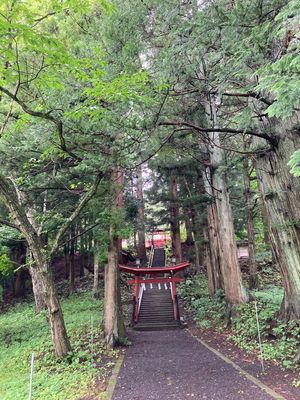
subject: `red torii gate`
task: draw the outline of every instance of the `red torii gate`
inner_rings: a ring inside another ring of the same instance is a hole
[[[120,270],[123,272],[135,275],[135,278],[128,280],[128,283],[135,286],[134,287],[135,307],[134,320],[136,323],[138,321],[140,294],[140,289],[142,284],[151,284],[155,283],[159,284],[170,283],[172,297],[174,316],[174,320],[177,320],[178,316],[176,290],[176,283],[185,281],[183,278],[173,276],[178,272],[182,271],[189,266],[189,262],[184,262],[173,266],[140,268],[127,266],[123,265],[119,265]],[[170,276],[164,277],[158,277],[158,274],[167,274]],[[146,275],[152,276],[149,278],[143,277]]]

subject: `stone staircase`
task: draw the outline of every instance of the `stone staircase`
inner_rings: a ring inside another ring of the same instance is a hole
[[[168,285],[161,284],[161,285],[154,284],[152,285],[147,285],[146,290],[144,291],[139,313],[139,318],[137,323],[135,323],[134,329],[139,330],[153,330],[174,329],[180,327],[180,322],[175,320],[174,319],[173,303],[172,302],[171,291]]]
[[[155,250],[154,248],[154,253],[151,267],[158,267],[165,266],[165,257],[166,259],[165,249],[163,248],[156,248]]]

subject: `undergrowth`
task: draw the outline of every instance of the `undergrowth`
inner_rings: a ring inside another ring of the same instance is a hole
[[[80,398],[86,391],[88,386],[92,386],[96,379],[103,379],[108,372],[109,367],[113,365],[117,353],[106,349],[102,341],[100,329],[102,310],[102,300],[94,300],[89,293],[81,293],[62,300],[62,306],[68,333],[72,344],[73,352],[69,359],[58,362],[53,355],[50,335],[45,312],[39,314],[35,313],[33,304],[19,304],[0,316],[0,341],[1,345],[0,364],[0,400],[23,400],[28,398],[29,388],[29,378],[31,354],[35,353],[35,360],[33,383],[33,399],[38,400],[72,400]]]
[[[249,353],[258,352],[258,341],[257,326],[255,308],[255,301],[257,305],[261,334],[262,338],[263,358],[266,360],[272,360],[281,365],[287,368],[291,368],[295,366],[293,360],[299,345],[300,335],[300,330],[299,325],[294,322],[286,323],[278,319],[278,313],[283,296],[283,290],[276,286],[271,286],[263,290],[251,291],[251,302],[236,307],[234,315],[231,319],[229,339],[239,346],[242,349]],[[207,280],[204,274],[199,274],[191,279],[187,279],[179,288],[180,294],[184,301],[186,308],[191,311],[197,325],[203,329],[212,328],[221,331],[227,327],[228,323],[225,300],[221,292],[217,294],[215,299],[211,299],[208,294]]]

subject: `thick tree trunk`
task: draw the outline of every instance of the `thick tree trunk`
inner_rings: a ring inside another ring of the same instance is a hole
[[[206,228],[203,233],[204,235],[205,246],[204,249],[204,260],[207,272],[208,284],[208,290],[210,297],[214,297],[216,293],[216,286],[214,274],[214,270],[212,264],[211,250],[209,244],[209,242],[208,229]]]
[[[216,294],[217,290],[221,289],[225,290],[224,285],[224,279],[222,274],[220,253],[221,254],[220,244],[220,240],[217,222],[217,213],[215,204],[211,204],[207,209],[208,223],[208,230],[207,234],[209,243],[209,250],[207,250],[207,254],[210,254],[211,260],[211,268],[212,270],[208,272],[208,276],[210,276],[211,283],[210,284],[211,289],[210,292],[213,296]]]
[[[103,322],[105,339],[107,344],[111,347],[121,344],[125,337],[125,328],[123,320],[121,302],[120,282],[119,275],[119,269],[118,265],[119,261],[119,239],[116,233],[118,228],[111,222],[109,233],[108,264],[105,267],[105,275],[104,306],[104,318]],[[111,211],[113,216],[118,210],[118,208],[122,207],[123,201],[122,191],[123,173],[120,169],[116,168],[111,175],[111,185],[112,207]]]
[[[246,291],[243,285],[237,252],[231,207],[229,200],[229,196],[224,174],[221,167],[222,157],[220,148],[215,146],[212,155],[212,166],[214,170],[212,179],[215,197],[217,225],[219,235],[220,261],[226,298],[229,305],[234,305],[245,302],[247,299]]]
[[[39,312],[46,308],[45,291],[44,286],[43,288],[43,283],[39,278],[39,272],[38,272],[36,267],[29,267],[29,271],[32,279],[32,286],[35,302],[36,313],[37,312]]]
[[[137,173],[136,194],[138,202],[138,231],[137,229],[138,235],[138,255],[141,262],[141,266],[146,266],[147,262],[147,259],[145,243],[145,220],[144,222],[145,216],[143,190],[143,185],[142,168],[140,165],[137,169]]]
[[[248,245],[249,259],[248,257],[249,269],[249,288],[254,289],[258,287],[257,265],[256,260],[255,238],[254,235],[254,220],[253,209],[249,171],[249,162],[248,158],[244,158],[243,163],[244,187],[244,194],[246,205],[247,227]]]
[[[121,304],[120,284],[118,262],[118,240],[113,237],[113,228],[110,229],[110,241],[108,253],[108,262],[105,268],[105,283],[104,306],[104,333],[107,344],[111,347],[121,344],[125,337],[125,328],[123,320]]]
[[[282,308],[282,315],[286,320],[293,319],[300,320],[300,226],[299,228],[300,214],[299,200],[300,198],[300,183],[299,179],[292,176],[287,165],[290,157],[296,149],[300,148],[300,141],[298,129],[293,127],[291,121],[285,121],[285,127],[277,123],[276,129],[279,141],[277,148],[257,157],[256,163],[259,182],[259,187],[261,191],[268,218],[270,229],[270,237],[271,245],[282,274],[285,293]]]
[[[178,187],[177,176],[171,176],[170,181],[170,196],[171,200],[170,209],[171,233],[172,247],[173,255],[175,256],[177,264],[182,262],[182,251],[180,233],[180,224],[179,220],[180,214],[178,204],[178,197],[177,193]]]
[[[71,348],[65,326],[62,312],[57,295],[51,270],[50,269],[49,264],[40,257],[37,262],[35,259],[35,267],[30,267],[30,272],[34,278],[33,279],[33,285],[35,292],[36,307],[41,309],[47,307],[48,313],[48,317],[55,356],[59,358],[67,355],[71,352]]]
[[[211,217],[216,219],[216,227],[218,232],[220,255],[220,262],[222,275],[224,283],[225,296],[229,307],[245,302],[248,299],[247,294],[242,282],[242,278],[238,258],[232,214],[224,169],[224,152],[221,147],[220,137],[217,131],[210,134],[212,142],[210,146],[211,162],[211,183],[215,204],[216,215]],[[208,109],[211,116],[211,123],[214,128],[218,128],[217,121],[217,113],[214,100],[212,97]],[[211,209],[212,213],[215,210]]]
[[[37,265],[37,277],[39,281],[43,281],[43,285],[45,290],[45,298],[47,306],[48,312],[48,317],[50,326],[52,341],[54,346],[54,350],[55,356],[59,358],[66,356],[71,352],[71,348],[67,333],[65,326],[63,315],[59,302],[55,287],[53,278],[52,273],[48,264],[45,261],[43,265]]]
[[[207,166],[203,175],[204,189],[205,187],[206,194],[210,196],[211,200],[211,204],[207,205],[207,229],[204,229],[205,243],[205,255],[207,270],[209,290],[210,297],[214,297],[218,289],[224,289],[224,282],[221,269],[221,262],[220,255],[221,251],[220,246],[220,240],[218,228],[217,217],[216,205],[214,201],[214,197],[212,185],[211,172],[210,167]]]
[[[35,261],[36,275],[38,282],[42,285],[45,295],[45,299],[48,311],[48,315],[52,339],[55,355],[58,357],[66,356],[71,350],[64,322],[63,316],[55,289],[53,277],[49,265],[46,261],[47,253],[46,255],[41,240],[34,227],[29,221],[24,209],[19,203],[17,194],[13,186],[5,179],[0,174],[0,196],[10,213],[15,222],[16,225],[25,238]]]

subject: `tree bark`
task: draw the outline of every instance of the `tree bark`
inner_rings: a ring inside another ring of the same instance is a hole
[[[259,184],[269,223],[271,245],[282,274],[284,290],[284,299],[281,310],[281,315],[285,320],[294,319],[300,321],[300,225],[299,227],[300,215],[299,199],[300,197],[300,184],[299,179],[291,175],[287,164],[291,156],[296,149],[300,147],[300,141],[298,128],[294,128],[292,120],[285,120],[285,125],[275,121],[275,128],[278,140],[278,147],[256,158],[257,174]]]
[[[224,151],[221,147],[219,132],[210,133],[211,143],[210,147],[211,169],[211,184],[214,198],[216,214],[210,217],[215,218],[218,232],[219,242],[221,271],[224,283],[225,296],[230,310],[232,306],[248,301],[248,296],[242,282],[242,278],[238,259],[232,214],[226,180],[226,175],[224,171]],[[217,120],[217,111],[214,98],[210,98],[210,102],[207,108],[211,118],[210,122],[214,128],[218,129]],[[211,211],[213,215],[215,210],[212,207]]]
[[[177,193],[178,187],[178,181],[176,176],[172,175],[170,179],[170,197],[171,201],[170,208],[171,235],[172,245],[172,250],[174,255],[176,259],[177,264],[182,262],[182,251],[180,233],[180,224],[179,220],[180,214],[178,203],[178,197]]]
[[[36,312],[39,312],[46,308],[45,289],[43,286],[43,282],[39,279],[39,275],[37,271],[36,267],[29,267],[29,271],[32,279],[32,286],[35,302],[35,303]]]
[[[136,194],[138,202],[138,225],[137,229],[138,237],[138,256],[140,260],[142,266],[146,266],[147,262],[146,248],[145,243],[145,217],[143,189],[143,185],[142,168],[140,165],[137,169]]]
[[[217,222],[217,213],[215,204],[208,205],[207,212],[208,223],[207,236],[208,244],[206,252],[207,257],[210,256],[210,262],[207,263],[208,267],[211,267],[211,271],[208,269],[208,275],[210,291],[211,297],[215,296],[216,292],[221,289],[225,290],[224,285],[224,279],[222,274],[220,254],[221,253],[220,244],[220,240]]]
[[[52,341],[54,346],[54,350],[55,356],[59,358],[66,356],[71,353],[71,347],[67,333],[61,308],[56,291],[52,274],[51,270],[48,263],[46,262],[42,265],[38,265],[36,270],[38,275],[38,280],[43,282],[45,290],[45,298],[47,306],[48,312],[48,317],[50,326]]]
[[[256,260],[255,238],[254,235],[254,220],[252,199],[251,190],[250,178],[249,171],[249,160],[246,156],[243,161],[244,190],[244,194],[246,205],[247,229],[249,259],[248,257],[249,269],[249,288],[254,289],[258,287],[257,265]]]
[[[113,235],[113,230],[111,227],[110,234],[110,242],[108,252],[108,262],[105,268],[105,284],[104,307],[104,333],[106,342],[110,347],[114,347],[122,342],[125,337],[125,328],[123,320],[121,305],[121,297],[119,280],[118,255],[118,240]]]
[[[105,339],[108,346],[113,347],[121,343],[125,336],[125,328],[122,315],[119,270],[118,264],[119,262],[119,239],[117,233],[117,228],[112,220],[110,226],[109,235],[108,262],[105,269],[104,312],[104,318],[103,322]],[[122,204],[120,192],[124,189],[118,185],[122,180],[122,171],[116,167],[111,176],[111,189],[112,207],[111,212],[113,217],[118,211],[118,209]]]

